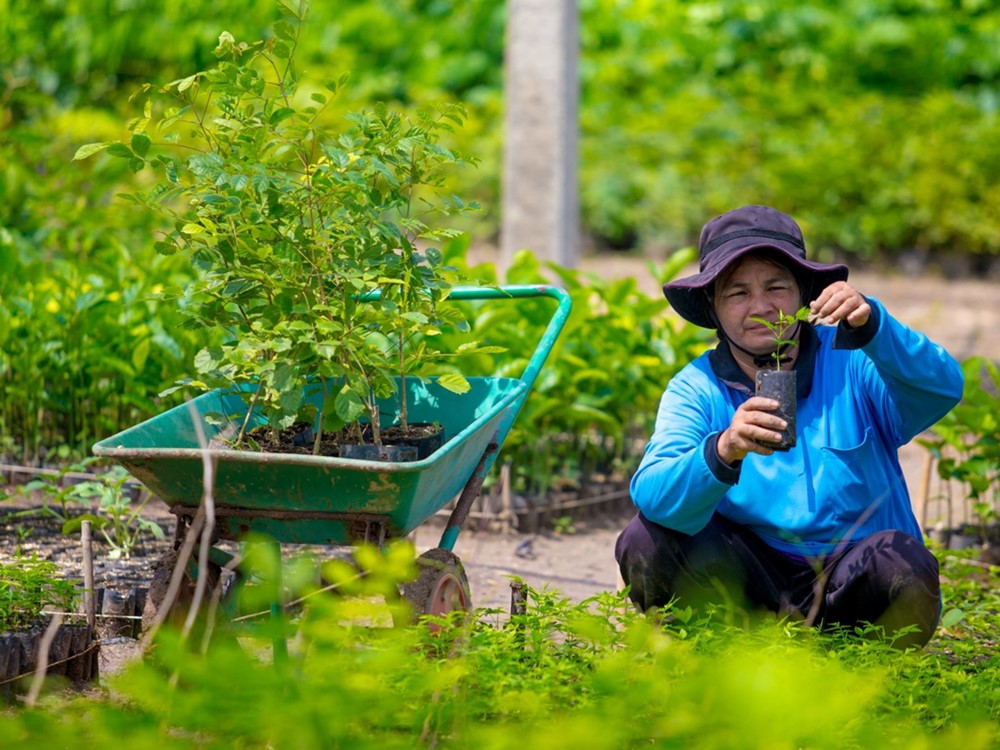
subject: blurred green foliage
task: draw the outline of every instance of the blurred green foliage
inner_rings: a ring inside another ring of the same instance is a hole
[[[603,244],[685,245],[709,215],[752,201],[774,204],[800,218],[815,247],[873,258],[909,248],[995,254],[1000,250],[1000,206],[993,177],[1000,165],[997,111],[1000,100],[1000,7],[982,0],[863,0],[813,2],[580,0],[581,191],[583,227]],[[221,30],[250,41],[267,36],[281,12],[275,0],[41,0],[1,0],[0,10],[0,119],[4,198],[41,192],[53,207],[56,191],[42,187],[53,180],[67,187],[65,200],[103,202],[115,184],[110,175],[75,174],[64,163],[76,144],[119,136],[109,111],[121,110],[127,97],[143,82],[163,83],[207,66]],[[432,100],[460,100],[472,115],[456,145],[483,160],[479,172],[460,175],[460,193],[494,209],[475,226],[484,237],[498,228],[505,4],[487,0],[453,3],[442,0],[329,0],[313,5],[302,48],[304,74],[322,80],[348,73],[352,79],[339,100],[340,114],[379,99],[410,108]],[[55,218],[44,206],[3,200],[2,225],[18,233]],[[115,217],[103,222],[115,236],[139,217]]]
[[[866,258],[883,257],[901,249],[996,253],[1000,250],[1000,206],[991,176],[1000,164],[1000,124],[997,120],[1000,12],[993,3],[943,0],[893,0],[834,2],[727,0],[709,3],[582,0],[582,187],[585,223],[591,231],[627,245],[634,241],[675,245],[696,232],[707,217],[744,203],[768,203],[797,216],[815,249],[840,250]]]
[[[270,661],[269,638],[281,631],[247,631],[238,639],[217,632],[205,650],[169,631],[162,631],[151,653],[85,696],[60,694],[53,680],[38,707],[13,709],[0,714],[0,743],[5,748],[259,748],[309,750],[316,748],[609,748],[655,746],[717,750],[756,748],[901,748],[987,750],[999,741],[998,658],[989,645],[989,624],[977,615],[955,621],[924,650],[901,653],[879,638],[877,628],[820,633],[791,620],[742,613],[736,606],[699,612],[680,606],[664,608],[656,618],[639,614],[622,594],[604,593],[576,603],[554,591],[526,586],[526,612],[508,616],[498,610],[478,610],[472,618],[428,618],[436,627],[387,627],[377,586],[397,584],[412,565],[412,547],[407,559],[398,550],[368,555],[371,566],[345,597],[316,592],[316,563],[296,564],[297,572],[284,578],[305,601],[292,617],[282,618],[290,653],[278,666]],[[952,579],[971,589],[968,565],[944,559],[945,595],[969,608],[996,606],[995,589],[979,584],[980,601],[953,588]]]

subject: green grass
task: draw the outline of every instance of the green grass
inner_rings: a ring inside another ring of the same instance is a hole
[[[276,667],[246,640],[218,636],[204,654],[171,632],[163,633],[151,657],[113,678],[97,695],[77,696],[54,691],[35,710],[12,710],[0,718],[1,747],[258,748],[470,747],[491,748],[616,748],[646,746],[717,748],[988,748],[1000,745],[1000,659],[996,651],[999,572],[941,552],[946,601],[945,624],[926,650],[901,652],[868,633],[819,633],[794,622],[767,618],[749,623],[742,613],[721,609],[704,613],[669,611],[658,621],[637,614],[618,594],[606,593],[582,603],[570,602],[557,591],[531,591],[526,614],[512,617],[496,610],[479,610],[469,623],[442,622],[442,629],[361,627],[357,615],[375,605],[364,599],[319,596],[287,626],[294,630],[288,661]],[[357,593],[378,590],[381,581],[362,579]],[[391,563],[372,573],[375,578],[399,574]]]

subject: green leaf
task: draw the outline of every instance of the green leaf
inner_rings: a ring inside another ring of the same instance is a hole
[[[296,112],[292,107],[283,107],[274,111],[270,116],[269,121],[271,125],[276,125],[295,114]]]
[[[77,150],[73,157],[73,161],[85,159],[95,154],[108,149],[115,142],[105,142],[101,143],[93,143],[82,146]]]
[[[182,93],[189,89],[195,83],[198,76],[195,74],[174,82],[170,85],[176,84],[177,93]]]
[[[142,340],[136,345],[132,352],[131,359],[134,367],[137,372],[141,372],[144,368],[150,351],[151,340],[148,338]]]
[[[272,386],[278,391],[283,393],[289,390],[295,386],[295,378],[296,370],[295,366],[287,363],[282,363],[276,369],[272,379]]]
[[[145,157],[151,145],[151,139],[144,133],[134,133],[131,140],[132,149],[138,157]]]
[[[295,30],[290,22],[282,20],[277,22],[272,26],[276,37],[290,41],[295,41]]]
[[[285,426],[290,426],[294,421],[297,413],[302,402],[303,392],[300,388],[291,388],[280,393],[279,400],[279,404],[282,410],[287,415]]]
[[[338,417],[346,423],[354,422],[365,413],[365,406],[362,400],[354,390],[349,386],[345,385],[338,393],[334,401],[334,409]]]
[[[966,618],[965,612],[962,610],[957,608],[953,608],[946,611],[941,618],[941,626],[945,628],[949,628],[954,626]]]
[[[469,391],[471,387],[467,379],[462,375],[455,373],[448,373],[440,376],[436,381],[442,387],[451,392],[457,394],[463,394]]]
[[[279,5],[290,13],[294,17],[298,19],[302,19],[307,11],[308,3],[303,0],[279,0]]]
[[[178,250],[177,246],[172,243],[163,241],[156,241],[154,244],[154,250],[161,255],[168,256],[176,254]]]
[[[64,523],[62,527],[62,534],[65,535],[75,534],[81,530],[83,521],[90,521],[94,529],[99,530],[106,526],[111,521],[107,518],[98,516],[92,513],[87,513],[79,516],[75,516]]]
[[[207,347],[200,350],[196,355],[194,359],[194,365],[199,373],[207,373],[212,372],[218,369],[222,361],[224,354],[221,348],[215,347]]]
[[[108,145],[107,151],[109,155],[111,155],[122,158],[134,158],[134,155],[131,149],[123,143],[117,142]]]

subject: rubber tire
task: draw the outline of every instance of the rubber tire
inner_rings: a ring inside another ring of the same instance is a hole
[[[162,555],[154,564],[154,570],[147,597],[146,610],[143,614],[143,629],[147,628],[161,607],[168,588],[170,579],[178,558],[177,550],[170,550]],[[196,583],[186,571],[183,578],[175,601],[164,622],[179,626],[184,622],[194,594]],[[211,597],[213,589],[220,584],[222,569],[215,562],[209,562],[209,570],[205,597]]]
[[[418,579],[402,586],[402,596],[413,605],[415,619],[425,614],[439,616],[458,610],[468,613],[473,610],[470,586],[463,566],[457,555],[450,551],[442,548],[434,548],[422,554],[416,560],[419,570]]]

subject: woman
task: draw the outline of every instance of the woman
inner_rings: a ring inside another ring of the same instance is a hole
[[[940,346],[895,320],[876,299],[861,295],[847,282],[848,268],[808,261],[800,228],[789,216],[766,206],[745,206],[708,221],[699,240],[700,273],[663,286],[672,307],[688,321],[718,331],[719,346],[693,361],[671,380],[662,398],[653,435],[630,487],[638,512],[617,540],[616,557],[633,601],[643,610],[663,606],[676,598],[681,605],[734,599],[746,607],[805,617],[810,623],[852,625],[865,622],[881,625],[899,647],[922,646],[934,635],[941,609],[937,562],[923,544],[898,459],[898,448],[945,415],[960,399],[964,380],[958,363]],[[786,421],[775,413],[776,401],[753,395],[755,370],[773,364],[773,336],[758,319],[775,322],[780,312],[792,313],[808,304],[811,322],[799,324],[786,338],[795,342],[781,353],[782,368],[798,372],[797,442],[789,451],[776,452],[765,444],[779,440]]]

